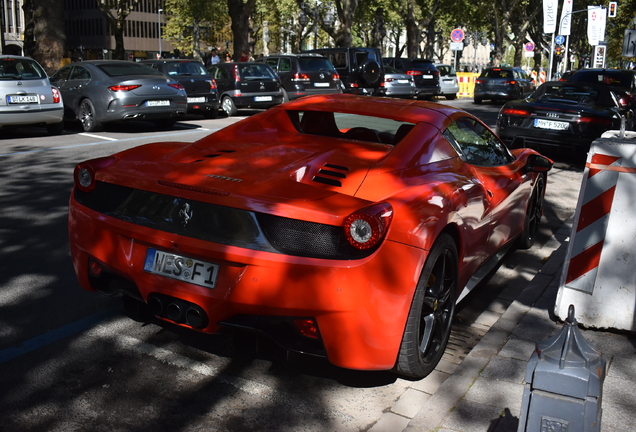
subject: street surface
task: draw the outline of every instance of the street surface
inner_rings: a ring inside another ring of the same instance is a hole
[[[57,137],[49,137],[44,129],[0,130],[0,389],[0,431],[262,431],[369,431],[414,383],[387,372],[365,372],[337,369],[322,360],[287,354],[263,340],[257,353],[234,348],[230,334],[202,335],[166,325],[138,323],[122,315],[120,299],[80,290],[72,268],[67,239],[67,207],[74,166],[79,162],[155,141],[195,141],[241,118],[207,120],[193,115],[170,130],[157,130],[151,123],[122,124],[98,133],[83,133],[78,126]],[[473,324],[493,298],[515,278],[529,280],[534,275],[523,266],[532,250],[509,253],[498,271],[460,305],[453,336],[456,348],[445,357],[445,362],[458,363],[487,330]],[[538,244],[542,245],[574,212],[581,182],[582,166],[558,159],[548,178],[545,214]],[[473,105],[471,100],[437,101],[470,110],[493,128],[500,104]]]

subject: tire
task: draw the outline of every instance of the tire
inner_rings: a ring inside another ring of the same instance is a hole
[[[457,247],[451,236],[443,233],[436,241],[431,250],[422,271],[409,312],[396,366],[397,372],[405,376],[421,379],[432,372],[443,356],[450,334],[452,321],[455,310],[456,295],[458,278],[458,256]]]
[[[543,207],[545,187],[545,179],[544,175],[540,175],[538,178],[529,201],[527,211],[524,220],[524,224],[523,231],[517,241],[517,247],[520,249],[528,249],[532,247],[535,241],[537,232],[538,232],[543,211]]]
[[[90,99],[83,99],[80,103],[78,111],[78,117],[80,121],[85,132],[93,132],[98,131],[102,129],[102,124],[97,120],[96,115],[95,107]]]
[[[380,66],[375,60],[367,59],[360,67],[360,77],[363,84],[370,86],[374,86],[380,83],[381,76],[381,70]]]
[[[51,124],[47,124],[46,126],[47,132],[51,135],[61,135],[64,129],[64,124],[63,120],[62,122]]]
[[[283,90],[283,103],[289,102],[289,99],[287,91],[283,89],[282,92]]]
[[[214,108],[214,107],[210,110],[204,111],[203,114],[204,118],[207,119],[216,119],[218,116],[218,108]]]
[[[475,97],[474,100],[474,104],[480,104],[482,103],[482,99],[480,98]]]
[[[237,109],[232,99],[228,96],[224,96],[222,100],[222,106],[223,112],[224,110],[228,117],[234,116],[236,115],[238,110]]]
[[[456,94],[449,94],[444,96],[448,100],[454,100],[458,97],[457,96]]]

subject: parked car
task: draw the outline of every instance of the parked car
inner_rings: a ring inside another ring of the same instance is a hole
[[[37,61],[27,57],[7,55],[0,55],[0,128],[29,126],[40,125],[45,126],[49,134],[56,135],[61,134],[64,128],[63,119],[64,108],[61,94],[57,88],[52,86],[46,73]]]
[[[389,66],[385,65],[385,75],[384,79],[385,95],[389,97],[409,98],[410,99],[414,97],[416,89],[413,78],[412,76],[403,73]]]
[[[584,69],[574,72],[567,81],[598,84],[607,86],[619,96],[623,105],[629,106],[632,112],[636,112],[636,71],[631,70],[609,69]]]
[[[423,59],[389,58],[382,58],[384,64],[394,67],[396,69],[413,77],[416,87],[416,97],[419,99],[431,99],[440,93],[440,73],[431,60]]]
[[[274,54],[268,55],[256,60],[267,64],[277,73],[280,78],[284,93],[284,100],[289,101],[303,96],[320,94],[341,93],[340,77],[333,65],[327,58],[319,54],[307,53],[301,54]]]
[[[497,121],[497,133],[511,148],[528,147],[538,150],[549,150],[562,153],[584,155],[588,152],[591,142],[607,130],[620,128],[622,116],[628,122],[627,127],[632,127],[633,119],[629,113],[629,109],[621,105],[616,95],[606,86],[577,82],[550,81],[543,84],[527,99],[508,102],[500,110]]]
[[[116,60],[92,60],[68,64],[52,75],[51,80],[60,90],[64,99],[66,120],[79,120],[84,130],[88,132],[101,130],[104,124],[119,121],[146,120],[154,122],[160,128],[171,128],[177,120],[187,113],[187,98],[185,90],[180,83],[145,65],[133,62]]]
[[[226,62],[207,67],[217,84],[222,108],[228,116],[235,116],[240,108],[268,108],[284,102],[284,94],[278,77],[271,67],[263,63],[251,62]]]
[[[304,52],[321,54],[327,58],[334,66],[340,77],[343,92],[352,94],[382,96],[385,94],[384,83],[384,77],[385,71],[382,63],[380,50],[376,48],[362,47],[338,47],[336,48],[327,48],[305,51]]]
[[[149,66],[167,76],[179,82],[185,89],[187,96],[187,108],[189,113],[200,114],[206,118],[215,119],[218,115],[220,104],[216,83],[211,77],[209,73],[202,63],[196,60],[182,59],[158,59],[156,60],[146,60],[141,63]]]
[[[509,150],[484,123],[463,110],[416,101],[337,94],[304,97],[272,108],[210,134],[194,143],[172,142],[150,144],[78,164],[69,205],[69,241],[73,263],[81,287],[123,297],[128,312],[140,318],[149,313],[166,322],[212,334],[223,328],[258,332],[287,349],[324,357],[338,367],[363,370],[395,370],[404,376],[423,377],[432,371],[443,355],[449,336],[456,302],[464,297],[513,245],[530,247],[539,225],[550,160],[530,149]]]
[[[503,100],[512,100],[521,99],[532,93],[536,87],[533,80],[523,69],[516,67],[491,67],[483,70],[475,82],[473,99],[475,104],[479,104],[484,100],[498,101]]]
[[[451,65],[445,64],[435,64],[440,74],[440,91],[439,96],[444,96],[448,100],[453,100],[457,98],[457,94],[459,91],[459,86],[458,79],[455,68]]]

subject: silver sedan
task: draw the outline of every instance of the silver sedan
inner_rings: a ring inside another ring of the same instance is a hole
[[[85,132],[100,130],[105,123],[128,120],[152,120],[158,127],[165,128],[170,127],[187,112],[187,95],[182,85],[176,81],[147,66],[134,62],[114,60],[95,60],[73,63],[57,71],[51,78],[51,82],[61,89],[67,120],[79,119]]]
[[[61,95],[58,89],[52,86],[47,75],[41,66],[34,59],[18,56],[0,55],[0,128],[5,127],[36,125],[44,125],[50,134],[60,134],[63,130],[63,104]]]

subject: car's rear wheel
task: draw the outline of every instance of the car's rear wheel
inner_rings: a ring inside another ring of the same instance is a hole
[[[204,118],[209,119],[216,119],[218,116],[218,109],[213,107],[212,109],[208,110],[203,112]]]
[[[81,101],[78,112],[78,116],[83,128],[85,132],[92,132],[101,130],[102,126],[101,122],[97,121],[95,107],[90,99],[85,99]]]
[[[458,276],[458,256],[457,247],[451,236],[443,233],[435,242],[429,254],[421,274],[407,320],[396,367],[397,372],[403,375],[416,378],[422,378],[432,372],[442,357],[449,338],[455,307]]]
[[[445,95],[445,97],[447,100],[454,100],[458,97],[457,96],[456,94],[449,94]]]
[[[517,247],[521,249],[529,249],[534,244],[538,230],[539,230],[540,222],[543,212],[543,207],[545,187],[545,179],[543,175],[540,175],[537,180],[530,199],[524,221],[524,228],[522,233],[517,240]]]
[[[482,103],[482,99],[477,97],[474,97],[474,103],[476,104],[480,104]]]
[[[227,114],[228,118],[237,114],[237,109],[233,101],[229,96],[225,96],[222,100],[222,107],[223,111]]]
[[[51,135],[59,135],[63,132],[64,128],[64,123],[62,120],[62,122],[51,124],[47,124],[46,126],[47,132]]]

